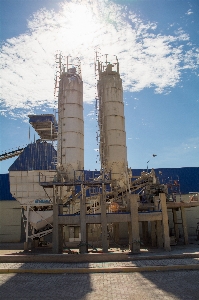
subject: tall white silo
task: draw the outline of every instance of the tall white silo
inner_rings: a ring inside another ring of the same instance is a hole
[[[100,155],[102,167],[106,172],[111,172],[111,177],[113,181],[113,186],[115,186],[123,188],[127,188],[128,184],[127,155],[126,141],[125,122],[124,111],[123,94],[122,81],[120,77],[119,70],[119,65],[118,61],[113,65],[106,62],[105,66],[102,62],[98,62],[98,88],[99,110],[100,143]],[[112,70],[114,66],[116,70]]]
[[[74,171],[79,170],[83,170],[84,166],[84,132],[83,109],[83,82],[80,75],[75,67],[70,67],[72,68],[67,68],[67,71],[63,70],[60,75],[59,89],[58,102],[58,121],[59,119],[58,128],[58,171],[64,175],[65,179],[70,181],[74,179]]]

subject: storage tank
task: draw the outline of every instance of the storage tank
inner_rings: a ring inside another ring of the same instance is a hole
[[[72,67],[67,69],[67,71],[63,70],[60,75],[59,89],[58,102],[58,114],[59,118],[58,135],[58,172],[64,176],[65,180],[72,181],[74,178],[74,170],[83,170],[84,166],[84,132],[83,109],[83,83],[81,77],[77,72],[76,67]]]
[[[98,87],[99,111],[98,119],[100,130],[100,155],[102,168],[107,172],[111,172],[111,178],[113,181],[113,186],[115,186],[123,188],[127,188],[128,184],[127,157],[126,139],[125,124],[124,111],[123,94],[122,81],[120,77],[119,70],[119,62],[117,61],[114,65],[109,63],[104,64],[98,61],[98,76],[99,76],[97,89]]]

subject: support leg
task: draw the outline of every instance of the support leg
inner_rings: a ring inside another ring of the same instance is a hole
[[[27,209],[26,222],[25,232],[26,234],[26,241],[24,243],[24,250],[27,251],[28,251],[28,235],[29,221],[29,213],[30,207],[31,206],[27,205]]]
[[[119,244],[119,223],[115,223],[113,224],[114,228],[114,239],[115,243]]]
[[[59,251],[58,249],[59,253],[63,253],[63,225],[59,225],[59,221],[58,223],[58,239],[59,247],[58,245]],[[58,215],[62,215],[63,213],[63,208],[62,193],[62,187],[60,187],[60,192],[58,200]]]
[[[131,217],[132,235],[133,240],[132,241],[132,253],[139,253],[140,251],[140,241],[139,230],[138,213],[138,195],[136,194],[130,194],[130,203]]]
[[[152,247],[156,247],[157,246],[156,237],[156,222],[155,221],[151,221],[151,243]]]
[[[166,202],[166,197],[164,193],[161,193],[159,194],[161,203],[162,211],[162,218],[163,234],[164,248],[166,251],[170,251],[171,250],[170,243],[169,231],[168,216]]]
[[[148,221],[143,221],[142,224],[142,231],[143,243],[146,247],[147,246],[149,242],[148,229]]]
[[[81,190],[82,188],[82,196],[80,202],[80,220],[81,240],[80,253],[83,254],[88,252],[87,241],[87,234],[86,217],[86,193],[85,189],[82,184]]]
[[[128,222],[128,227],[129,241],[129,249],[132,253],[132,240],[133,242],[132,237],[132,227],[131,222]]]
[[[108,252],[108,247],[107,230],[107,226],[106,209],[106,197],[105,193],[104,182],[102,185],[102,189],[101,206],[101,216],[102,232],[102,244],[103,252],[106,253]]]
[[[52,249],[54,254],[58,254],[59,252],[59,238],[58,221],[58,211],[57,194],[57,187],[53,186],[53,249]]]
[[[186,219],[185,208],[183,207],[181,207],[181,214],[182,222],[184,237],[184,243],[185,245],[189,244],[188,239],[187,223]]]
[[[177,222],[178,224],[177,216],[177,212],[175,208],[173,208],[172,211],[173,216],[174,230],[175,235],[177,243],[179,240],[179,230],[178,226]]]
[[[104,184],[102,184],[102,188],[101,203],[101,218],[102,234],[102,244],[103,252],[106,253],[108,252],[108,247],[107,230],[107,225],[106,208],[106,198]]]
[[[157,246],[158,248],[162,248],[163,247],[163,243],[162,230],[162,223],[159,219],[157,222],[156,220],[156,226],[157,242]]]

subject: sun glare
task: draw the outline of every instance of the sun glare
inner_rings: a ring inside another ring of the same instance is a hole
[[[69,40],[79,44],[83,43],[88,43],[88,42],[93,40],[95,33],[97,29],[97,23],[91,10],[85,5],[75,4],[70,5],[70,10],[67,9],[64,13],[65,20],[69,27],[68,29],[69,29],[67,33]]]

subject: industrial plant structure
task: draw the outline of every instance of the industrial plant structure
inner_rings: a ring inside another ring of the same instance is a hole
[[[29,115],[29,122],[37,132],[41,139],[25,148],[10,169],[10,187],[12,195],[18,200],[23,208],[26,231],[26,239],[25,248],[28,249],[28,240],[33,240],[38,243],[44,236],[52,233],[52,244],[54,253],[62,253],[64,244],[68,246],[78,244],[81,253],[87,253],[89,245],[96,245],[101,247],[104,253],[108,251],[110,241],[119,244],[121,228],[131,251],[135,253],[140,252],[140,244],[156,246],[170,250],[170,241],[167,209],[172,208],[175,236],[179,240],[179,233],[176,218],[176,211],[181,208],[185,244],[188,241],[184,207],[198,206],[197,196],[189,203],[177,201],[174,194],[169,194],[168,186],[159,182],[154,170],[143,172],[138,176],[134,176],[133,171],[128,167],[127,156],[125,124],[122,82],[119,71],[119,63],[116,56],[112,62],[108,62],[106,54],[104,62],[96,55],[95,69],[98,77],[96,102],[99,130],[99,151],[101,166],[100,171],[84,171],[84,131],[83,108],[83,85],[80,62],[70,63],[68,57],[65,64],[63,56],[57,55],[57,70],[54,89],[58,91],[58,124],[54,115]],[[28,170],[15,168],[22,160],[29,164]],[[35,157],[35,162],[25,158],[28,151]],[[57,153],[52,143],[57,140]],[[42,152],[42,159],[38,156]]]

